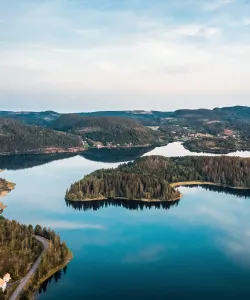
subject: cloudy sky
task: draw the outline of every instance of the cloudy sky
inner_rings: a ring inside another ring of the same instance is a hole
[[[46,0],[0,0],[0,110],[36,110],[53,109],[59,111],[80,111],[127,109],[144,109],[171,110],[179,108],[210,107],[232,105],[250,105],[250,0]]]

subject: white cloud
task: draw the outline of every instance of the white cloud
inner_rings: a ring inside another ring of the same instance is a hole
[[[97,224],[82,223],[78,222],[64,221],[59,221],[47,220],[45,221],[40,221],[40,223],[38,223],[42,226],[47,227],[54,229],[65,229],[69,230],[80,229],[85,229],[104,230],[105,228],[104,226]]]
[[[220,9],[225,6],[233,3],[234,2],[236,1],[234,0],[218,0],[214,1],[209,1],[204,4],[204,8],[205,10],[212,11]]]
[[[182,11],[181,1],[163,6],[159,11],[142,9],[138,12],[129,1],[130,8],[104,9],[82,6],[78,9],[72,4],[65,0],[40,5],[34,4],[19,5],[6,20],[4,13],[0,14],[5,24],[0,31],[0,103],[3,108],[11,104],[10,98],[22,104],[21,109],[28,99],[37,99],[40,108],[42,98],[44,107],[54,102],[54,110],[60,101],[63,108],[72,108],[72,102],[77,108],[81,105],[86,110],[92,109],[93,105],[100,109],[109,109],[120,102],[119,106],[126,108],[155,108],[149,102],[155,104],[158,100],[159,108],[167,109],[165,99],[181,97],[187,101],[196,97],[204,101],[202,105],[213,105],[205,100],[209,94],[224,96],[228,99],[233,96],[239,98],[239,92],[250,96],[250,90],[248,81],[250,69],[249,47],[250,39],[237,30],[233,34],[225,22],[220,22],[220,14],[215,18],[214,13],[197,12],[196,16],[188,19],[181,15]],[[225,6],[229,1],[206,1],[207,9]],[[246,17],[242,22],[247,25],[249,21]],[[236,1],[230,1],[231,5],[236,5]],[[179,108],[184,100],[178,102]],[[190,0],[190,5],[196,1]],[[144,7],[149,7],[147,1]],[[106,105],[110,101],[110,108]],[[9,19],[10,24],[6,25]]]

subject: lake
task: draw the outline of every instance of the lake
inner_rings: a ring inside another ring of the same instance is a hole
[[[242,191],[238,193],[218,188],[190,187],[181,187],[180,189],[184,196],[179,202],[167,205],[146,205],[126,202],[112,203],[103,202],[72,206],[64,200],[65,191],[72,182],[97,169],[118,166],[118,162],[107,162],[103,155],[98,155],[98,161],[94,161],[96,155],[87,160],[83,155],[69,157],[49,158],[28,157],[0,158],[0,168],[17,170],[6,170],[0,175],[17,184],[15,189],[2,200],[8,206],[2,215],[8,218],[17,220],[21,223],[48,226],[57,231],[73,252],[74,258],[66,268],[42,285],[36,296],[40,300],[61,299],[158,299],[202,299],[218,298],[235,299],[239,297],[249,300],[250,294],[250,194]],[[150,154],[160,154],[169,156],[188,155],[178,142],[167,146],[151,150]],[[250,156],[250,153],[243,153],[239,156]]]

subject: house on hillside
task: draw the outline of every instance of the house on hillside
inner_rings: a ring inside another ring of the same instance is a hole
[[[0,288],[2,288],[3,292],[4,292],[7,286],[7,284],[10,280],[11,279],[10,274],[8,274],[8,273],[4,275],[3,280],[1,277],[0,280]]]
[[[11,278],[9,273],[8,273],[4,275],[3,280],[8,283],[9,282]]]
[[[7,284],[1,277],[0,279],[0,289],[1,287],[3,292],[4,292],[6,288]]]

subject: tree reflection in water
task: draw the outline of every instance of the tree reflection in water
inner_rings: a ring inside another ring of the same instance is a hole
[[[110,200],[82,201],[69,201],[65,200],[68,207],[72,207],[76,210],[84,210],[82,211],[92,210],[96,211],[100,209],[106,208],[110,206],[121,207],[131,210],[141,210],[154,208],[159,209],[163,209],[167,210],[171,208],[171,207],[178,206],[179,201],[149,202],[140,201],[136,200],[130,200],[112,199],[108,199]]]
[[[49,286],[53,281],[53,279],[55,283],[58,283],[62,277],[62,276],[66,275],[68,267],[67,265],[61,270],[60,270],[53,275],[49,278],[43,283],[40,286],[38,290],[38,293],[41,294],[46,292]]]

